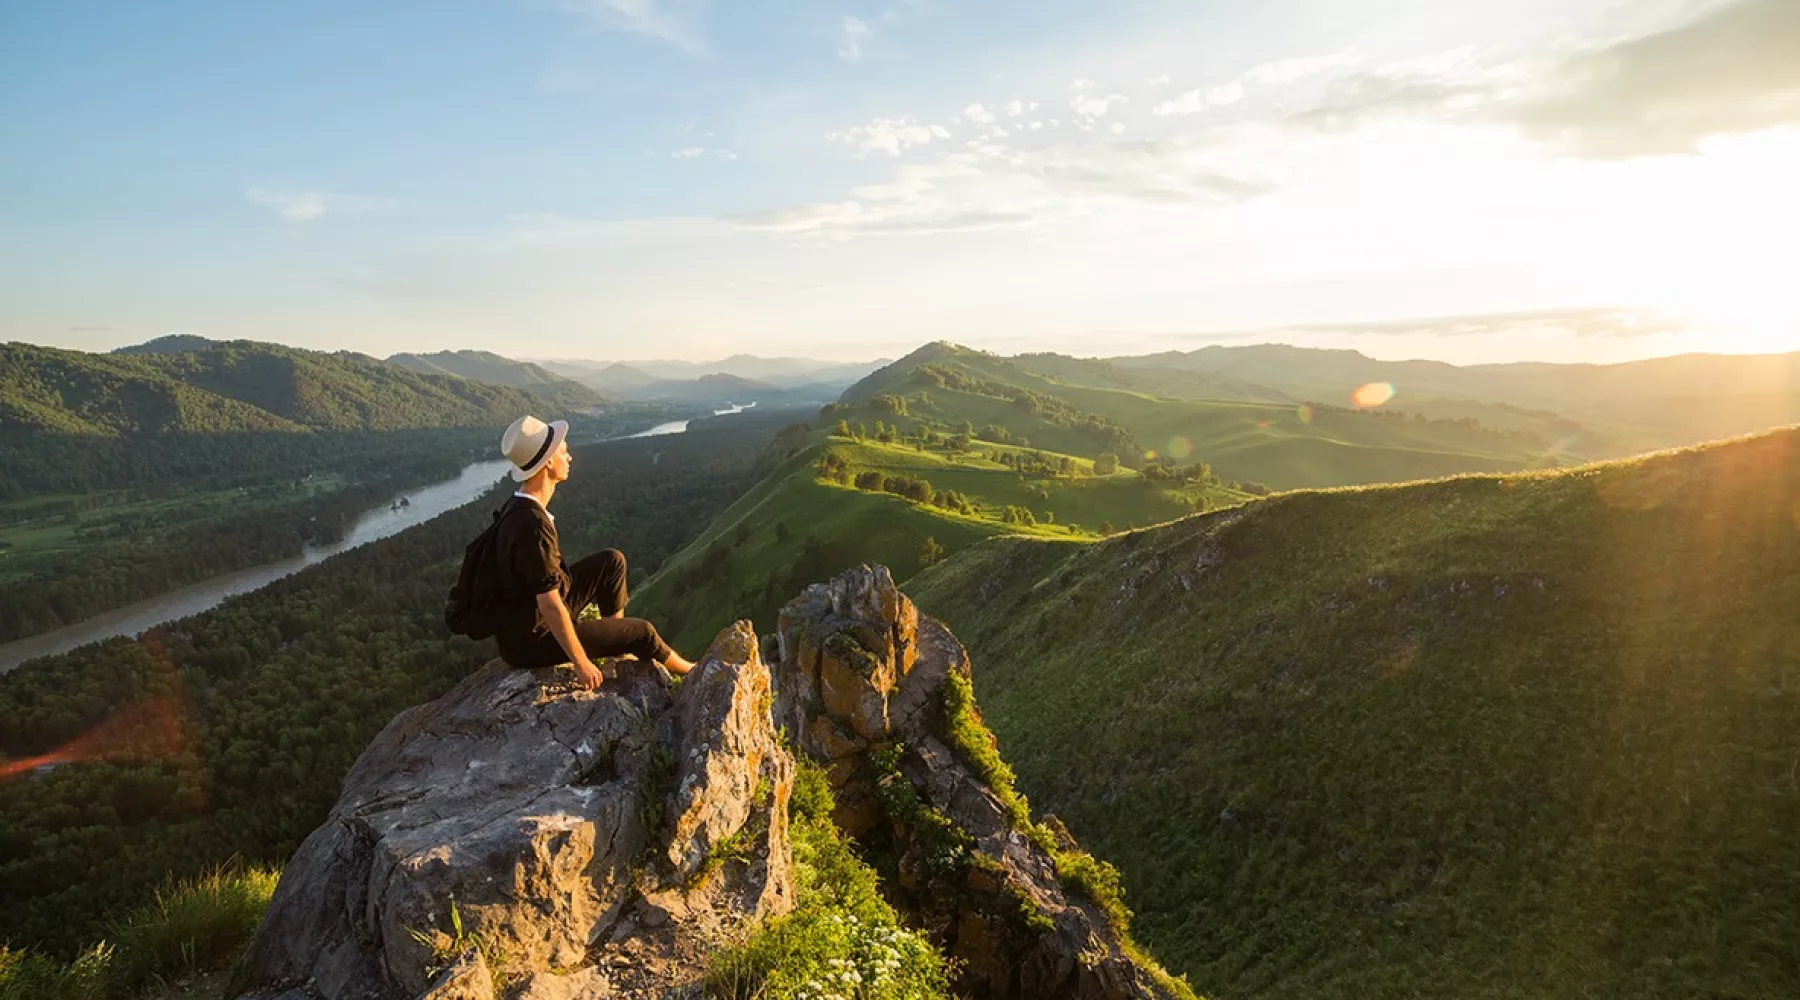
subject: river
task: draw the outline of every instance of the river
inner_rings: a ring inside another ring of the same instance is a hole
[[[309,547],[299,556],[210,578],[55,630],[0,644],[0,673],[4,673],[33,658],[58,654],[114,636],[135,636],[156,625],[201,613],[236,595],[253,591],[340,553],[389,536],[471,502],[487,493],[512,465],[504,460],[476,462],[464,468],[457,477],[407,493],[408,505],[395,509],[386,504],[362,514],[342,541],[326,546]],[[684,433],[690,421],[668,422],[625,437],[638,438]],[[715,416],[741,413],[756,404],[713,411]]]
[[[647,430],[624,436],[627,439],[633,439],[682,433],[687,430],[690,420],[683,420],[659,424]],[[714,416],[730,415],[744,412],[757,404],[753,402],[748,404],[728,404],[728,408],[713,411]]]

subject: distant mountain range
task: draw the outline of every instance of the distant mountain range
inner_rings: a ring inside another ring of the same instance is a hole
[[[556,363],[606,371],[609,367],[622,366],[655,379],[674,381],[691,381],[710,374],[727,374],[784,388],[836,382],[848,384],[892,359],[847,363],[795,357],[765,358],[747,354],[736,354],[717,361],[657,360],[621,362],[610,366],[605,363],[570,359]],[[545,362],[554,371],[557,364]]]
[[[886,361],[847,364],[795,358],[759,358],[748,355],[735,355],[717,362],[658,361],[621,363],[557,360],[542,361],[541,366],[550,372],[578,382],[610,398],[680,402],[709,405],[757,403],[768,405],[822,405],[832,401],[849,385]]]

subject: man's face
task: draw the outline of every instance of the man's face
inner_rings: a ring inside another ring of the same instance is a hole
[[[556,449],[546,467],[549,474],[549,478],[552,483],[561,483],[569,478],[572,459],[565,440],[558,443]]]

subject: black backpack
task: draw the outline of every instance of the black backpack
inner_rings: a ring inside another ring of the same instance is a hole
[[[450,632],[478,640],[492,637],[496,630],[496,588],[499,568],[493,555],[500,521],[511,508],[512,498],[494,513],[492,523],[467,545],[457,578],[448,595],[443,619]]]

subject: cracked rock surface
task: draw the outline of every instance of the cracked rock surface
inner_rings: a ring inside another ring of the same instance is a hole
[[[333,810],[290,861],[244,963],[256,997],[289,995],[324,1000],[409,1000],[426,997],[622,995],[597,992],[622,946],[630,945],[632,994],[656,996],[699,978],[707,945],[729,940],[794,902],[785,815],[795,765],[777,740],[770,716],[770,677],[747,621],[724,629],[675,696],[662,669],[628,660],[607,664],[608,681],[594,692],[575,690],[566,671],[524,671],[493,660],[440,698],[398,715],[359,757]],[[733,840],[731,859],[698,877],[717,844]]]

